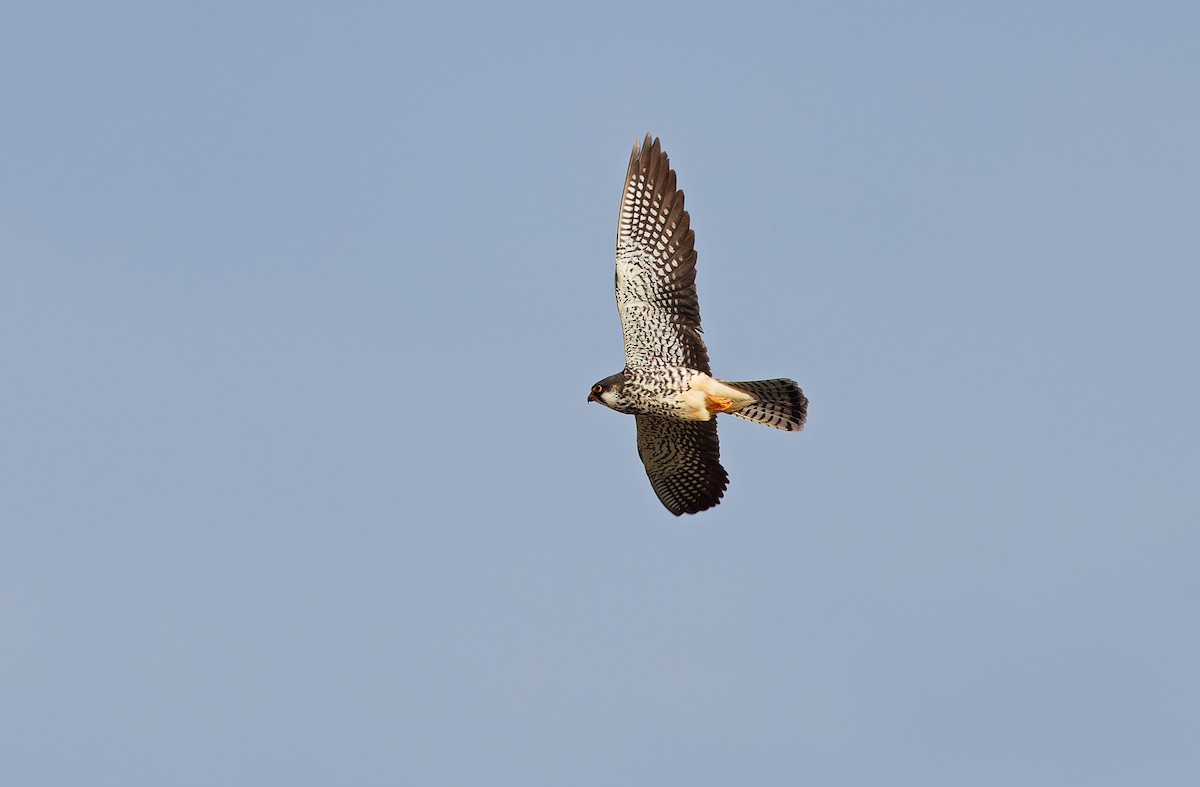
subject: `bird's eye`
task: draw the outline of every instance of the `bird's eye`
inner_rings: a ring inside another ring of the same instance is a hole
[[[598,384],[592,387],[592,392],[597,395],[602,393],[603,389],[601,385]]]

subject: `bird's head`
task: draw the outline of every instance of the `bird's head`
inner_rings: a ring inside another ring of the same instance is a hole
[[[626,376],[624,371],[605,378],[593,385],[587,399],[588,402],[598,402],[612,409],[620,411],[621,407],[621,396]]]

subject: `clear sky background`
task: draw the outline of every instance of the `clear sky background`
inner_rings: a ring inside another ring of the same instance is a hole
[[[8,2],[0,21],[0,766],[11,785],[995,785],[1198,785],[1200,777],[1200,5],[1190,2],[644,4]],[[659,134],[678,172],[697,235],[700,300],[715,372],[730,379],[793,376],[812,398],[808,430],[798,436],[724,419],[720,434],[731,487],[718,509],[676,520],[656,501],[635,453],[633,420],[584,401],[591,383],[620,369],[624,355],[611,287],[618,195],[633,140]]]

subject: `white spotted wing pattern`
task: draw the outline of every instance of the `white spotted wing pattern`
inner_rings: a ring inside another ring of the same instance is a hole
[[[642,371],[653,377],[670,376],[665,367],[684,367],[711,374],[709,357],[701,333],[698,299],[695,285],[697,256],[688,212],[684,208],[684,193],[676,188],[676,176],[658,139],[647,135],[642,145],[634,144],[621,199],[616,250],[616,297],[624,338],[627,371]],[[637,415],[637,448],[655,493],[666,508],[676,515],[699,512],[718,504],[727,486],[729,476],[720,463],[716,421],[680,421],[653,415]]]
[[[616,298],[624,335],[627,367],[633,369],[654,366],[679,366],[710,373],[708,353],[701,337],[700,316],[695,284],[696,255],[689,214],[684,208],[684,193],[676,188],[676,176],[659,141],[647,135],[643,144],[633,148],[621,200],[616,251]]]

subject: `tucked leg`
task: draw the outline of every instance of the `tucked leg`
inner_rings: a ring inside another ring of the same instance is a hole
[[[725,412],[732,406],[733,400],[727,397],[712,395],[706,395],[706,409],[711,413]]]

